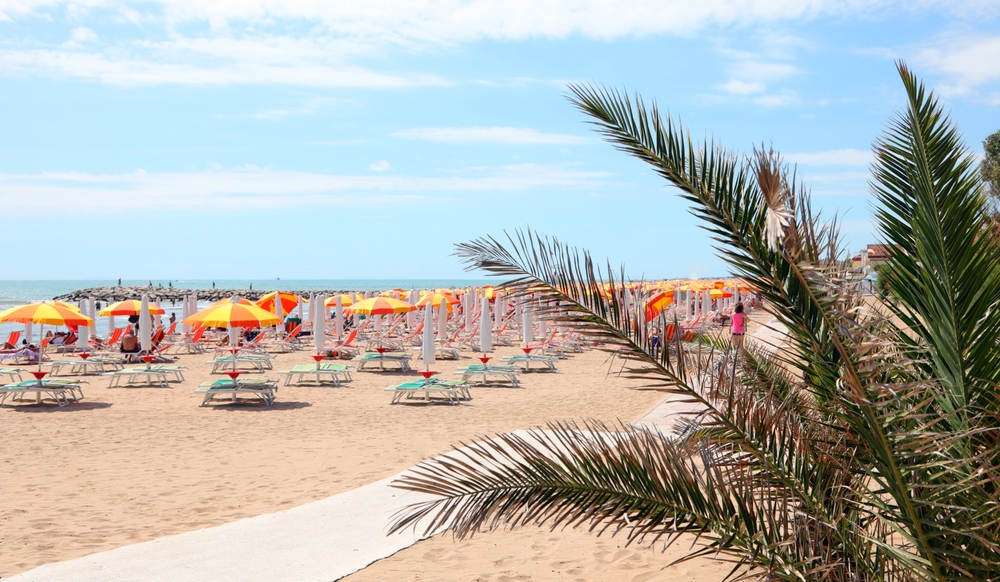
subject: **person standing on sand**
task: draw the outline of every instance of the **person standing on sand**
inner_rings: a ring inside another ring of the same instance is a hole
[[[732,340],[733,344],[737,349],[742,347],[745,330],[745,324],[744,307],[742,301],[735,306],[735,308],[731,320]]]

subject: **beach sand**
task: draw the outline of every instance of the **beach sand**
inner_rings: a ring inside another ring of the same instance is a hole
[[[230,405],[202,408],[193,388],[209,377],[208,355],[178,356],[179,363],[188,367],[186,383],[165,388],[106,388],[107,379],[91,376],[84,401],[60,409],[52,404],[0,406],[0,464],[3,468],[3,495],[0,499],[0,576],[8,576],[43,564],[292,507],[373,482],[448,450],[451,445],[474,437],[542,425],[548,420],[591,418],[632,422],[664,397],[660,391],[630,389],[629,381],[609,375],[608,354],[592,349],[559,363],[559,373],[524,374],[523,388],[473,387],[473,399],[461,405],[391,405],[383,387],[417,375],[359,372],[343,387],[281,387],[275,406]],[[526,531],[485,535],[455,545],[450,536],[429,540],[359,574],[362,579],[396,578],[395,569],[438,573],[422,579],[464,579],[509,570],[534,579],[547,579],[554,564],[588,579],[600,579],[601,573],[629,569],[631,576],[653,572],[669,560],[651,550],[618,548],[624,539],[596,538],[582,532]],[[311,361],[306,351],[276,356],[275,371]],[[440,361],[436,367],[449,375],[459,365],[477,362],[468,353],[460,362]],[[526,543],[538,554],[521,554]],[[513,353],[517,348],[501,348],[498,354]]]

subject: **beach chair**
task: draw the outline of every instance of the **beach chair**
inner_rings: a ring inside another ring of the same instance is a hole
[[[220,379],[203,383],[193,392],[204,395],[201,406],[206,406],[217,397],[229,394],[231,403],[235,403],[240,395],[250,396],[261,401],[267,406],[272,405],[275,399],[275,394],[278,388],[276,383],[270,380],[262,379],[241,379],[237,380]]]
[[[9,335],[5,343],[16,347],[21,335],[21,331],[12,331]]]
[[[204,352],[204,343],[200,342],[207,328],[199,327],[194,332],[190,340],[182,340],[174,343],[171,347],[175,349],[174,353],[190,353],[192,354]]]
[[[344,342],[335,342],[324,346],[324,350],[330,352],[333,357],[345,358],[348,359],[356,356],[360,353],[361,347],[352,343],[357,338],[359,331],[356,329],[351,331],[347,338]]]
[[[105,342],[97,338],[90,341],[90,346],[97,348],[107,348],[112,347],[118,343],[125,332],[125,328],[115,328]]]

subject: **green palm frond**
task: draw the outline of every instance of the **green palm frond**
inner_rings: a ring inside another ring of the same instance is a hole
[[[722,339],[686,344],[679,332],[665,349],[656,349],[651,329],[670,325],[667,315],[647,326],[642,294],[633,295],[624,268],[599,267],[587,253],[528,230],[458,245],[457,254],[472,268],[508,278],[508,285],[546,319],[601,343],[626,360],[624,371],[700,405],[702,410],[681,434],[671,437],[622,425],[552,423],[547,429],[480,440],[417,467],[393,485],[434,495],[435,499],[402,512],[393,530],[425,523],[428,531],[450,526],[462,537],[484,529],[538,523],[626,533],[630,541],[672,540],[682,533],[694,533],[705,543],[691,555],[721,554],[737,562],[733,574],[796,580],[941,582],[1000,579],[1000,430],[1000,349],[1000,268],[994,262],[1000,252],[985,219],[981,184],[956,132],[931,96],[901,64],[909,105],[877,145],[873,190],[880,205],[875,214],[893,256],[886,275],[891,288],[890,317],[866,301],[842,258],[837,223],[812,212],[809,196],[774,151],[757,150],[744,158],[709,141],[696,146],[682,126],[627,93],[573,85],[572,100],[616,147],[650,164],[690,202],[734,272],[758,288],[771,313],[788,327],[789,350],[777,355],[752,346],[739,353]]]

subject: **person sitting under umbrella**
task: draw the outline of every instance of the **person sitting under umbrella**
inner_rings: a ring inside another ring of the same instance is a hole
[[[130,329],[121,339],[121,346],[120,351],[123,353],[139,353],[140,349],[140,343],[138,339]]]

